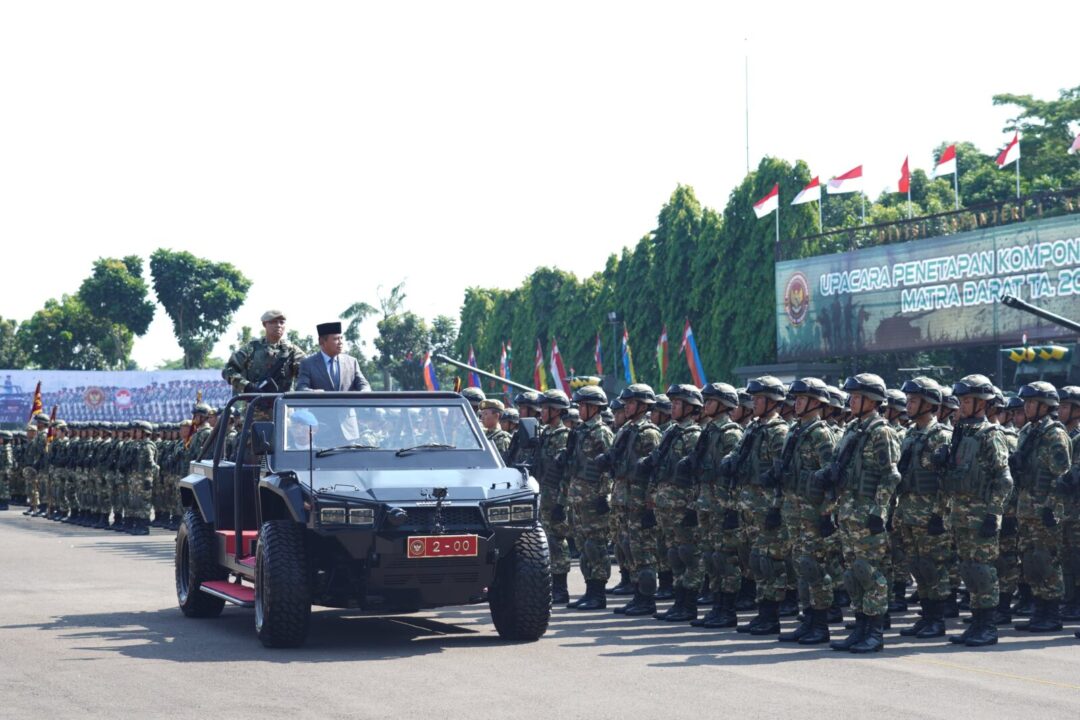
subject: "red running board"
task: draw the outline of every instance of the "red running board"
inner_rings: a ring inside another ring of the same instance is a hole
[[[230,603],[244,607],[254,607],[255,591],[252,587],[226,581],[207,581],[202,583],[200,587],[201,591],[225,600]]]

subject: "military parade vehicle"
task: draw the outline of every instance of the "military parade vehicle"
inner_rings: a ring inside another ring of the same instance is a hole
[[[463,604],[488,603],[497,634],[508,640],[536,640],[547,631],[551,606],[551,573],[547,539],[538,522],[539,487],[524,468],[506,468],[465,399],[451,392],[296,392],[237,396],[227,404],[215,430],[180,484],[185,513],[175,542],[175,583],[180,610],[189,618],[217,617],[226,603],[253,608],[256,634],[267,647],[292,647],[305,642],[313,606],[351,609],[370,614],[395,614]],[[230,439],[222,431],[238,413],[244,420],[237,436]]]

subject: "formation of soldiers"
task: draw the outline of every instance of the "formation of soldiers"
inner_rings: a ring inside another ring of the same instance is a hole
[[[217,412],[206,403],[197,403],[190,418],[179,423],[121,422],[64,422],[39,412],[22,432],[0,431],[0,510],[13,505],[27,506],[24,515],[93,528],[146,536],[151,526],[177,530],[182,512],[178,482],[186,474],[190,462],[200,454],[216,422]],[[236,437],[234,428],[227,439]]]
[[[473,387],[462,391],[481,415],[488,437],[510,465],[527,464],[541,487],[541,520],[551,547],[554,600],[580,610],[606,609],[608,595],[630,596],[614,613],[719,629],[860,654],[881,651],[892,614],[920,604],[919,619],[899,634],[918,639],[946,637],[946,620],[970,609],[963,631],[947,638],[962,648],[996,644],[1000,627],[1012,624],[1014,616],[1029,616],[1014,629],[1037,633],[1062,631],[1062,619],[1080,621],[1080,387],[1027,384],[1009,399],[983,375],[969,375],[949,387],[919,376],[892,390],[875,374],[851,376],[841,389],[811,377],[786,385],[772,376],[758,377],[741,390],[725,383],[671,386],[661,395],[645,384],[631,384],[610,402],[600,386],[581,387],[570,397],[558,390],[517,394],[514,415]],[[579,554],[586,594],[570,603],[566,580],[571,568],[571,541]],[[845,607],[855,616],[844,639],[833,640],[829,626],[844,622]],[[620,582],[609,589],[611,545],[619,568]],[[526,418],[536,418],[536,437],[513,429]],[[799,616],[792,631],[781,633],[781,618]],[[753,618],[740,626],[739,610],[755,610]],[[660,612],[656,601],[671,599],[672,604]]]

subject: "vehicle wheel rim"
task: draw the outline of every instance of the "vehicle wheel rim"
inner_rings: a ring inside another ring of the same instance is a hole
[[[180,561],[176,579],[181,602],[186,602],[189,594],[190,562],[188,544],[186,538],[180,549]]]

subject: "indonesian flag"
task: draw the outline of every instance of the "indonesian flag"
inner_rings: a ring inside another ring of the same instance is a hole
[[[539,338],[537,342],[534,367],[534,383],[535,389],[542,392],[547,390],[546,375],[545,371],[542,347]]]
[[[938,160],[933,171],[933,177],[936,178],[956,173],[956,155],[955,144],[947,147]]]
[[[753,204],[754,211],[758,219],[764,217],[778,209],[778,203],[779,197],[778,184],[777,182],[768,194]]]
[[[908,193],[910,189],[910,180],[911,176],[909,168],[909,158],[906,156],[901,169],[901,175],[897,185],[899,193]]]
[[[1080,152],[1080,134],[1078,134],[1068,151],[1069,154],[1074,154],[1072,153]]]
[[[602,347],[599,331],[596,335],[594,354],[594,358],[598,375],[603,376],[602,357]]]
[[[553,384],[554,388],[570,394],[569,389],[566,383],[567,374],[566,374],[560,352],[557,345],[557,341],[553,336],[550,360],[550,371],[553,377]]]
[[[996,162],[999,168],[1003,168],[1007,165],[1020,159],[1020,151],[1018,131],[1009,143],[996,158]]]
[[[821,185],[820,187],[819,177],[815,176],[808,185],[803,188],[795,197],[790,205],[797,205],[816,201],[820,201]]]
[[[863,187],[863,167],[860,165],[845,173],[835,177],[830,180],[826,188],[828,194],[841,194],[861,191]]]

